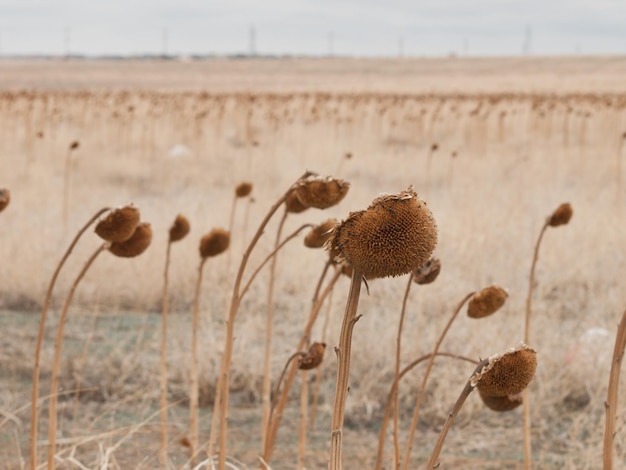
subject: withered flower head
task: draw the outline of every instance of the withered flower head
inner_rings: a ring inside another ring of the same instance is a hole
[[[320,224],[311,229],[309,233],[305,236],[304,241],[304,246],[311,248],[319,248],[323,247],[325,243],[332,235],[332,231],[333,227],[337,224],[337,219],[331,218]]]
[[[430,258],[437,242],[437,229],[435,221],[429,209],[413,189],[409,189],[398,194],[382,196],[374,200],[367,210],[350,213],[347,219],[335,227],[332,238],[327,242],[328,248],[339,252],[338,261],[345,261],[355,270],[368,279],[402,275],[418,269]]]
[[[555,227],[568,224],[573,214],[573,210],[570,203],[563,203],[555,210],[548,220],[548,226]]]
[[[174,242],[178,241],[182,239],[189,233],[190,229],[190,224],[187,218],[183,214],[178,214],[173,224],[169,230],[169,241]]]
[[[70,144],[69,149],[72,150],[76,150],[80,145],[79,141],[72,141]]]
[[[10,202],[10,192],[8,189],[2,188],[4,189],[0,189],[0,212],[1,212],[7,207]]]
[[[297,214],[306,211],[309,207],[302,204],[295,191],[292,191],[286,199],[285,204],[287,212]]]
[[[103,239],[112,242],[122,242],[129,239],[134,233],[136,228],[140,221],[140,213],[138,209],[131,205],[129,205],[110,212],[107,216],[96,225],[95,229],[95,233]]]
[[[507,396],[521,393],[527,386],[534,376],[537,364],[536,354],[535,350],[524,344],[512,349],[511,349],[502,354],[495,355],[489,358],[489,362],[480,372],[475,374],[470,380],[471,385],[478,388],[484,395],[493,396]]]
[[[247,197],[252,191],[253,187],[253,183],[246,181],[240,183],[236,186],[235,193],[236,197],[239,198]]]
[[[310,347],[306,355],[302,356],[299,360],[298,366],[300,370],[308,370],[316,368],[320,365],[323,360],[325,349],[327,344],[323,342],[314,342]]]
[[[201,257],[204,258],[215,256],[220,254],[229,248],[230,240],[230,234],[228,230],[217,228],[212,230],[201,239],[199,249]]]
[[[482,290],[472,296],[468,304],[467,315],[472,318],[481,318],[492,315],[502,307],[506,301],[508,294],[505,290],[498,286],[493,285],[482,289]]]
[[[422,285],[429,284],[435,281],[439,274],[441,269],[441,263],[439,259],[432,257],[426,263],[416,270],[413,274],[413,279],[416,284]]]
[[[516,408],[522,404],[522,397],[520,394],[500,396],[495,396],[485,395],[480,388],[479,390],[479,394],[484,404],[490,409],[497,412],[504,412],[512,410]]]
[[[316,175],[312,175],[302,179],[295,189],[295,193],[302,205],[319,209],[325,209],[339,203],[345,197],[351,184],[341,179],[329,177],[324,178]]]
[[[152,238],[152,230],[149,223],[141,223],[136,227],[132,236],[128,239],[122,242],[112,242],[109,248],[109,251],[116,256],[129,258],[131,257],[135,257],[141,254],[147,249],[151,242]]]

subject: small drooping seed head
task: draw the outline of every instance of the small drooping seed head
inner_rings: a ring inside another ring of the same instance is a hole
[[[349,217],[334,228],[332,236],[327,243],[328,248],[339,252],[338,261],[345,261],[355,270],[368,279],[403,275],[417,269],[428,261],[437,243],[437,227],[431,212],[413,189],[409,189],[398,194],[382,196],[374,200],[367,210],[350,213]]]
[[[246,197],[251,193],[253,188],[253,184],[251,182],[245,181],[240,183],[236,186],[235,193],[236,197],[238,198],[242,198]]]
[[[206,258],[216,256],[227,250],[230,243],[230,234],[228,230],[217,228],[213,229],[207,234],[201,238],[199,250],[202,258]]]
[[[441,269],[441,263],[439,259],[432,257],[426,263],[416,270],[413,274],[413,281],[419,285],[424,285],[429,284],[435,281],[439,274]]]
[[[314,342],[310,347],[306,355],[302,356],[299,360],[298,366],[300,370],[308,370],[316,368],[322,363],[326,346],[326,343],[322,342]]]
[[[0,189],[0,212],[1,212],[9,205],[10,201],[10,191],[7,189],[4,188]]]
[[[110,212],[107,216],[96,225],[95,229],[95,233],[103,239],[112,242],[122,242],[129,239],[135,232],[135,230],[140,221],[140,213],[138,209],[131,205],[129,205]]]
[[[128,258],[137,256],[143,253],[147,249],[151,242],[152,238],[152,230],[150,224],[144,222],[137,225],[133,234],[130,238],[122,242],[112,242],[109,248],[109,251],[116,256]]]
[[[329,177],[325,178],[313,175],[301,180],[295,189],[295,193],[302,205],[319,209],[326,209],[339,203],[345,197],[351,184],[341,179]]]
[[[78,149],[80,145],[79,141],[73,141],[70,143],[69,150],[71,150],[72,151]]]
[[[285,202],[286,211],[295,214],[300,213],[306,211],[309,207],[302,204],[295,191],[292,191],[287,198]]]
[[[438,143],[433,143],[431,146],[431,151],[437,151],[439,147]]]
[[[189,233],[190,229],[190,224],[187,218],[183,214],[178,214],[173,224],[169,230],[169,241],[174,242],[178,241],[182,239]]]
[[[508,293],[499,286],[493,285],[482,289],[482,290],[472,296],[468,304],[467,315],[471,318],[481,318],[492,315],[502,307],[508,297]]]
[[[493,396],[485,395],[480,388],[479,390],[479,394],[484,404],[490,409],[497,412],[504,412],[512,410],[518,407],[522,404],[522,397],[520,394],[501,396]]]
[[[326,242],[332,235],[332,231],[333,227],[337,224],[338,220],[331,218],[320,224],[311,229],[309,233],[305,236],[304,241],[304,246],[311,248],[319,248],[323,247]]]
[[[558,207],[548,219],[548,226],[555,227],[568,224],[573,214],[573,210],[570,203],[563,203]]]
[[[527,386],[534,376],[537,364],[536,354],[535,350],[524,344],[510,350],[502,354],[495,355],[489,358],[489,362],[480,372],[475,374],[470,380],[471,385],[478,388],[484,394],[490,396],[507,396],[521,393]]]

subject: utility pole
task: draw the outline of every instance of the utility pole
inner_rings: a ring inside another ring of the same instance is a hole
[[[531,29],[530,25],[527,25],[525,29],[525,35],[523,45],[523,55],[528,56],[531,54],[532,29]]]

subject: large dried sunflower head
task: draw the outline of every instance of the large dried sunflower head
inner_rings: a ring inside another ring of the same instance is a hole
[[[152,230],[149,223],[141,223],[136,227],[132,236],[128,239],[122,242],[112,242],[109,248],[109,251],[116,256],[128,258],[137,256],[143,253],[147,249],[151,242],[152,238]]]
[[[105,218],[98,222],[95,228],[95,233],[103,239],[112,242],[122,242],[129,239],[135,232],[140,220],[140,213],[138,209],[131,205],[116,209],[109,213]]]
[[[429,209],[413,189],[409,189],[398,194],[382,196],[374,200],[366,210],[351,213],[348,218],[335,227],[332,238],[327,243],[329,249],[338,251],[338,260],[344,260],[355,270],[367,278],[376,278],[402,275],[418,269],[428,261],[437,243],[437,229],[435,221]]]
[[[312,175],[301,180],[295,188],[295,193],[302,205],[319,209],[326,209],[339,203],[345,197],[351,184],[341,179],[329,177],[324,178],[316,175]]]
[[[495,355],[489,358],[488,364],[479,372],[474,375],[470,380],[471,385],[478,388],[484,395],[493,396],[507,396],[521,393],[528,385],[534,376],[537,364],[536,351],[523,343],[516,348],[509,350],[502,354]]]
[[[467,315],[472,318],[481,318],[492,315],[502,307],[508,297],[508,293],[503,288],[493,285],[482,289],[482,290],[471,297],[468,304]]]
[[[230,231],[223,229],[217,228],[212,230],[201,239],[199,249],[201,257],[204,258],[215,256],[220,254],[228,249],[230,242]]]

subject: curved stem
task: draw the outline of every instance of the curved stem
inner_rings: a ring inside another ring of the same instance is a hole
[[[31,399],[31,417],[30,440],[30,466],[31,470],[35,470],[37,466],[37,451],[36,446],[38,422],[38,395],[40,372],[40,359],[45,329],[45,324],[53,290],[60,271],[82,235],[100,216],[111,209],[106,207],[95,213],[78,232],[67,249],[57,266],[50,281],[43,304],[39,325],[38,333],[35,352],[35,361],[33,371],[33,381]]]
[[[309,395],[308,370],[301,370],[301,384],[300,407],[300,422],[298,440],[298,449],[297,470],[305,470],[306,443],[307,429],[308,399]]]
[[[253,273],[250,278],[245,285],[241,290],[239,297],[239,301],[241,301],[249,289],[253,281],[261,270],[267,263],[270,260],[276,255],[279,250],[291,240],[297,236],[300,232],[306,228],[312,227],[312,224],[304,224],[284,239],[261,263]]]
[[[216,399],[216,406],[214,406],[214,413],[218,411],[217,406],[219,406],[220,420],[218,470],[225,470],[227,449],[226,447],[228,414],[229,392],[230,369],[232,358],[232,353],[234,338],[234,322],[241,301],[241,297],[239,291],[241,285],[243,274],[251,253],[262,235],[270,219],[278,209],[286,200],[296,186],[297,181],[284,193],[270,209],[268,213],[264,218],[243,255],[234,284],[228,316],[226,322],[226,326],[225,345],[221,363],[220,374],[218,381],[218,386],[221,390],[221,399],[219,403]]]
[[[411,424],[408,441],[402,466],[403,470],[407,470],[409,462],[415,433],[419,417],[419,413],[427,381],[437,353],[441,344],[452,324],[460,312],[465,302],[473,296],[475,292],[471,292],[461,301],[445,327],[435,345],[428,363],[419,389],[417,395],[417,399]]]
[[[261,442],[262,448],[264,448],[266,437],[266,433],[270,415],[271,373],[271,343],[273,331],[274,297],[274,280],[278,256],[274,253],[270,266],[267,297],[266,328],[266,338],[264,352],[263,384],[262,389],[262,409],[261,432]],[[281,235],[288,213],[286,208],[278,226],[274,247],[274,251],[278,248]]]
[[[408,277],[408,281],[403,298],[400,319],[398,326],[396,352],[394,374],[394,383],[397,383],[400,370],[401,348],[401,342],[402,332],[407,302],[414,275],[412,271]],[[399,411],[398,388],[396,386],[393,396],[393,432],[394,454],[394,469],[398,469],[400,465],[399,430]]]
[[[393,400],[398,389],[400,380],[411,370],[422,362],[431,358],[432,353],[429,353],[418,358],[402,369],[394,381],[388,394],[387,401],[379,435],[379,440],[375,470],[381,470],[385,441],[385,437],[387,426],[391,412]],[[435,355],[453,358],[476,364],[477,364],[477,361],[469,357],[443,352],[439,352]]]
[[[269,423],[269,430],[264,451],[263,459],[269,463],[272,455],[276,437],[282,416],[284,408],[286,404],[289,390],[298,370],[297,365],[292,364],[290,368],[278,401]],[[326,297],[333,291],[334,286],[341,275],[341,270],[338,269],[318,298],[310,313],[302,334],[298,344],[297,350],[303,350],[310,340],[311,331]]]
[[[198,370],[198,340],[199,318],[199,300],[202,280],[203,268],[208,258],[205,257],[201,259],[198,269],[198,275],[195,288],[193,312],[192,317],[191,358],[190,369],[189,411],[190,415],[190,454],[191,466],[195,465],[195,458],[198,452],[198,431],[199,427],[198,422],[199,397]]]
[[[268,420],[268,426],[271,421],[273,412],[276,407],[277,403],[277,399],[279,395],[279,390],[289,366],[295,358],[304,357],[306,354],[306,352],[299,351],[294,353],[288,358],[276,384],[276,388],[273,393]],[[269,432],[266,430],[266,434]]]
[[[471,378],[467,382],[465,386],[442,428],[437,442],[426,467],[428,470],[435,469],[439,467],[438,459],[448,432],[456,416],[467,398],[474,388],[471,383]],[[484,359],[479,363],[470,377],[474,377],[474,374],[478,373],[489,363],[489,359]]]
[[[626,345],[626,311],[625,311],[619,324],[616,338],[611,366],[607,396],[607,400],[605,404],[606,417],[604,438],[603,461],[603,470],[612,470],[613,450],[613,446],[615,435],[614,429],[616,416],[620,371]]]
[[[310,429],[313,429],[315,425],[319,394],[323,372],[324,363],[322,362],[315,370],[315,379],[312,402],[310,414]],[[321,341],[325,343],[327,338],[331,307],[332,307],[332,289],[328,296],[329,300],[328,301],[323,323]],[[323,272],[323,276],[326,275],[328,263]]]
[[[69,307],[75,291],[80,281],[99,254],[108,248],[109,243],[105,242],[94,252],[85,264],[72,285],[67,296],[60,315],[55,344],[55,352],[53,362],[49,410],[48,441],[48,470],[54,470],[55,466],[54,458],[56,445],[57,408],[60,362],[62,343],[65,324]]]
[[[345,407],[349,386],[349,377],[351,353],[352,332],[355,324],[360,318],[357,314],[361,285],[364,279],[360,272],[354,269],[349,293],[340,334],[339,346],[335,348],[338,364],[332,420],[329,470],[342,470],[342,436],[345,412]]]
[[[531,304],[534,285],[535,271],[540,245],[544,234],[549,225],[547,220],[542,227],[535,245],[529,278],[529,285],[525,307],[525,317],[524,340],[524,344],[530,344],[530,322],[532,311]],[[527,387],[522,393],[523,436],[524,458],[524,466],[525,470],[531,470],[532,446],[530,428],[531,428],[530,417],[530,393]]]

